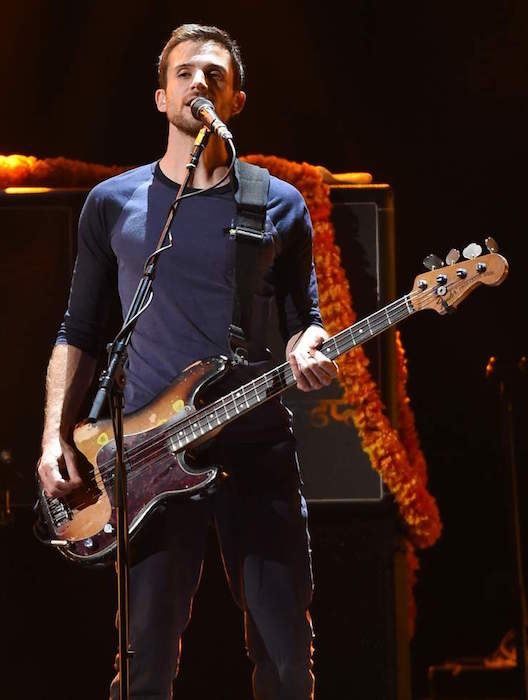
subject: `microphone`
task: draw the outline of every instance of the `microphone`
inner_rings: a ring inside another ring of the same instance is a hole
[[[202,122],[209,130],[213,132],[221,138],[225,140],[232,140],[232,135],[225,124],[220,120],[216,113],[212,101],[204,97],[196,97],[190,104],[190,108],[193,115],[197,120]]]

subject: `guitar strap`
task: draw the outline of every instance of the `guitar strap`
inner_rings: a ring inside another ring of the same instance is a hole
[[[235,261],[235,287],[232,320],[229,330],[229,341],[236,361],[246,362],[248,358],[248,344],[250,340],[252,304],[256,281],[258,280],[257,265],[259,250],[264,238],[270,176],[266,169],[238,160],[235,164],[235,173],[238,185],[234,194],[237,207],[236,218],[229,230],[229,234],[236,239]]]

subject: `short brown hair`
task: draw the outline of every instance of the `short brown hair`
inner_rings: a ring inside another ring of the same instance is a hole
[[[177,28],[173,31],[170,38],[164,47],[160,55],[158,63],[158,80],[161,88],[165,90],[167,83],[167,76],[168,60],[170,53],[175,46],[185,41],[196,41],[203,42],[212,41],[220,45],[226,49],[231,57],[234,75],[233,86],[235,90],[239,90],[243,87],[245,78],[245,69],[242,60],[239,46],[225,31],[213,26],[207,26],[196,24],[184,24]]]

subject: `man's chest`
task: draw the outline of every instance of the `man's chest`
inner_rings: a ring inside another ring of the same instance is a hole
[[[161,253],[157,275],[170,285],[199,283],[214,286],[231,287],[236,274],[237,241],[229,234],[238,215],[234,197],[218,197],[196,196],[183,201],[175,213],[170,229],[172,245]],[[165,193],[155,192],[151,188],[141,197],[132,198],[124,208],[112,232],[112,247],[116,255],[120,277],[140,276],[146,260],[157,247],[173,199]],[[268,278],[277,252],[276,232],[268,220],[264,240],[255,244],[253,253],[249,258],[257,277]]]

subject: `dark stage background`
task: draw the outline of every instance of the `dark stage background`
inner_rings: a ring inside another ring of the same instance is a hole
[[[488,654],[510,625],[512,615],[505,473],[501,454],[496,393],[484,380],[484,367],[490,353],[516,358],[528,351],[523,293],[527,250],[525,220],[528,95],[528,4],[523,0],[497,0],[435,3],[364,0],[345,3],[205,2],[193,10],[168,2],[27,2],[8,4],[2,8],[0,153],[66,157],[104,164],[140,164],[162,155],[166,128],[153,103],[156,57],[172,28],[187,20],[221,25],[239,39],[248,67],[248,108],[232,125],[239,152],[274,154],[293,160],[321,164],[334,171],[368,170],[378,182],[390,182],[395,194],[398,294],[408,291],[426,253],[447,251],[493,234],[510,263],[511,275],[501,288],[478,290],[451,319],[422,314],[402,328],[410,364],[410,391],[429,468],[431,492],[437,497],[445,526],[441,541],[423,554],[416,592],[418,615],[412,654],[415,697],[426,694],[426,667],[450,656]],[[17,632],[2,627],[0,635],[13,640],[11,658],[29,661],[35,653],[48,655],[50,665],[61,660],[61,647],[72,644],[72,634],[65,630],[52,640],[44,634],[56,604],[75,605],[75,591],[52,591],[47,584],[41,621],[23,619]],[[38,596],[47,560],[42,555],[40,568],[30,563],[23,595]],[[519,457],[526,464],[525,427],[522,411],[527,391],[520,385],[517,400]],[[98,650],[78,662],[81,671],[97,673]],[[197,618],[191,632],[198,639],[208,620]],[[18,341],[2,329],[15,353]],[[22,551],[12,565],[24,570]],[[111,643],[102,643],[107,657]]]

